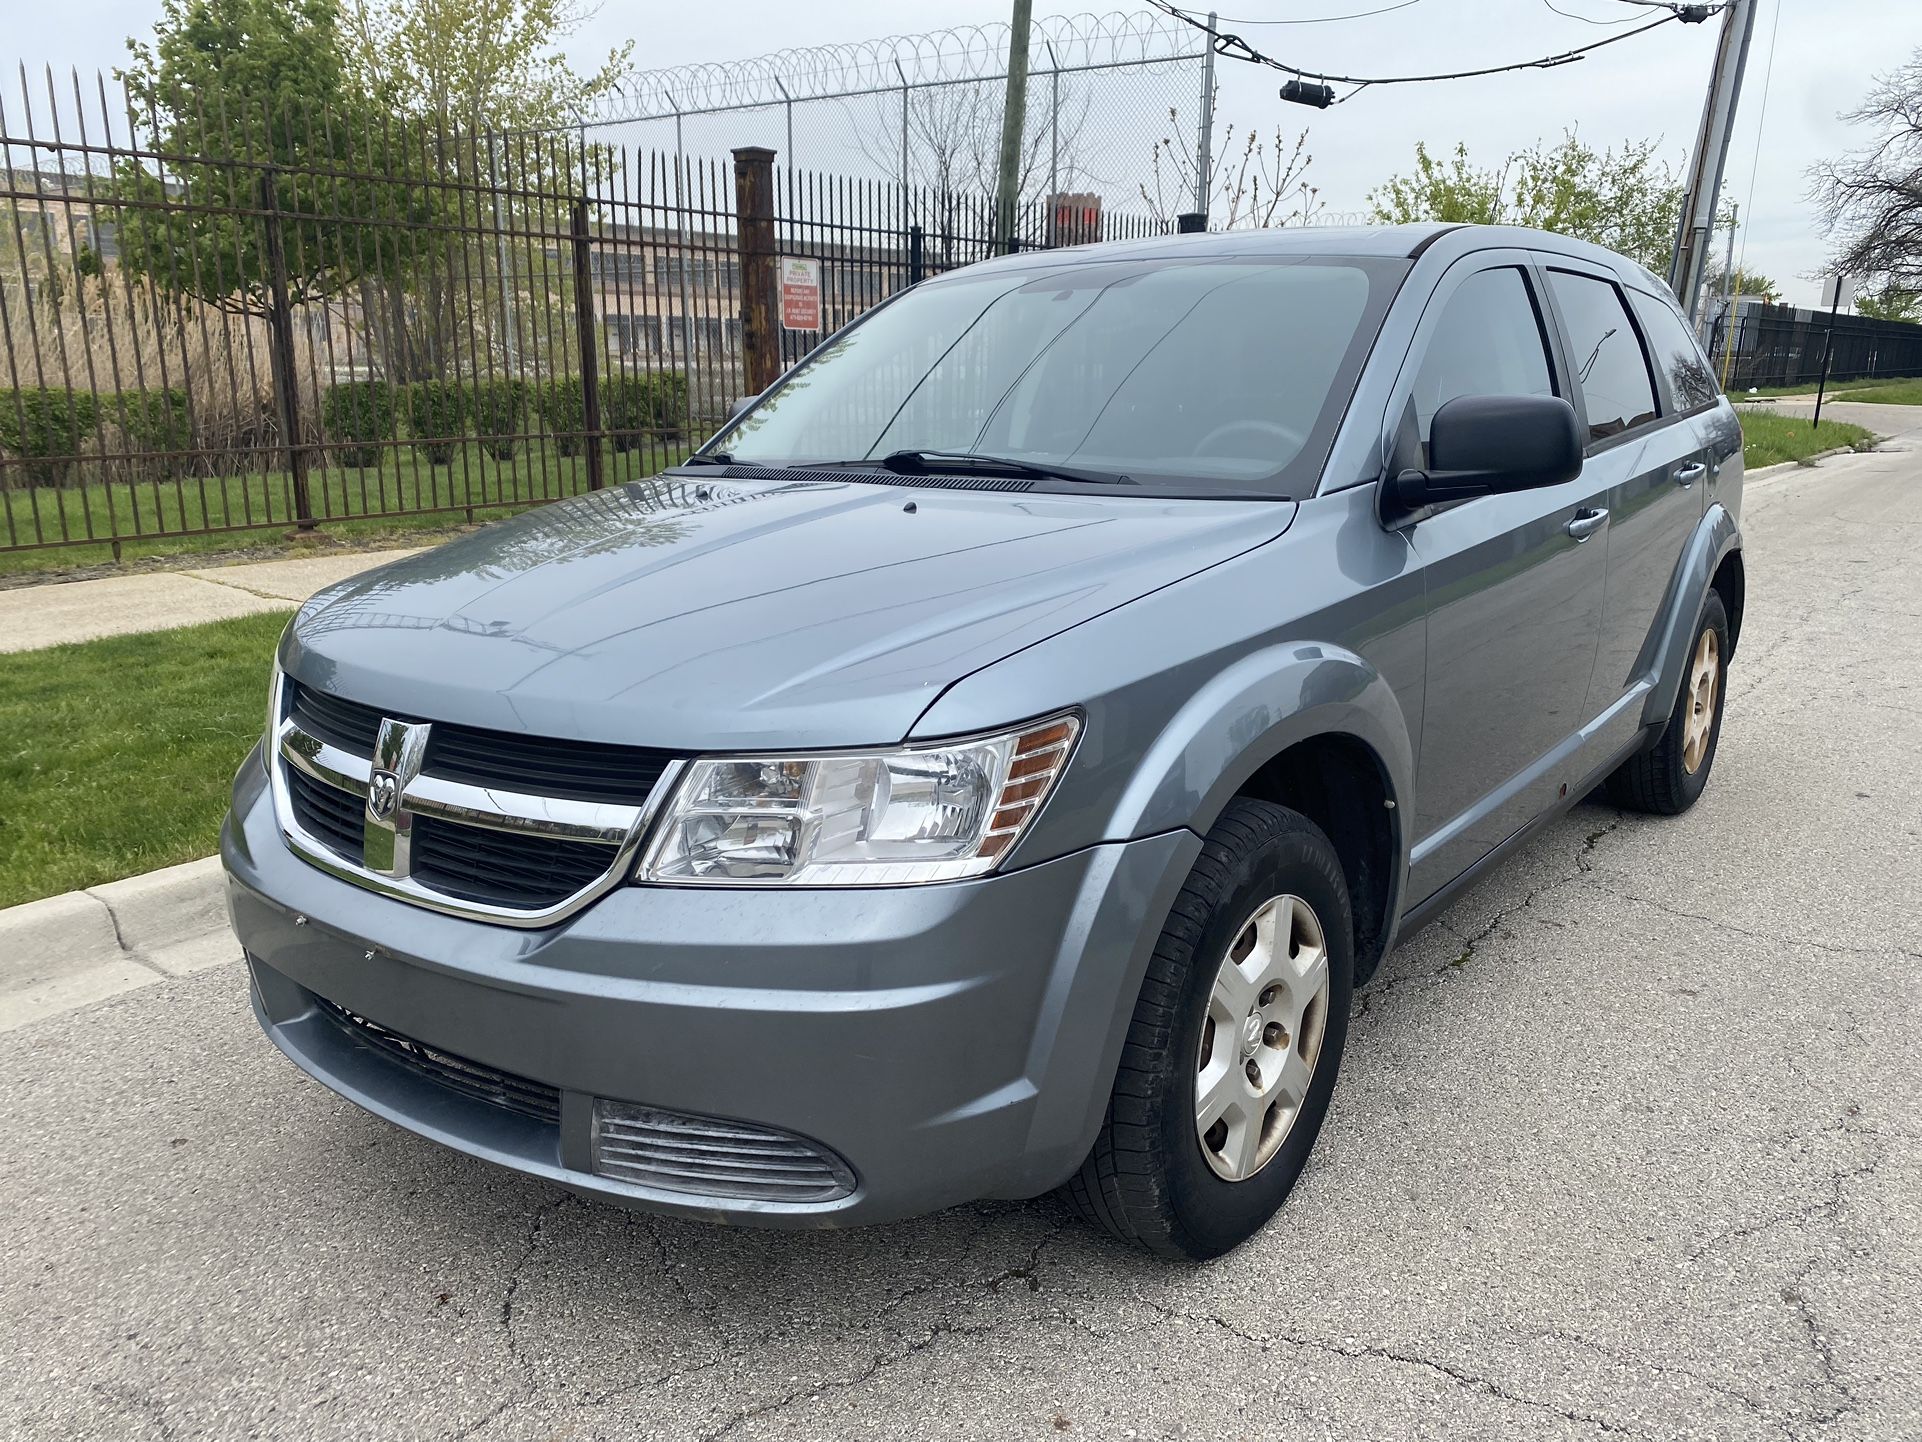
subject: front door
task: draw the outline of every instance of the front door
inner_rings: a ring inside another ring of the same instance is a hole
[[[1557,765],[1583,724],[1602,617],[1608,538],[1604,504],[1587,478],[1555,487],[1472,499],[1417,522],[1407,535],[1423,572],[1427,612],[1426,695],[1419,759],[1409,900],[1416,903],[1440,889],[1554,800],[1561,775]],[[1519,253],[1493,252],[1471,257],[1446,276],[1424,315],[1390,414],[1397,419],[1401,464],[1422,464],[1433,412],[1456,395],[1558,394],[1539,275]]]

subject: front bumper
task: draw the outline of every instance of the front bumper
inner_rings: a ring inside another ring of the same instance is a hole
[[[433,913],[360,889],[297,858],[280,835],[257,757],[242,768],[222,842],[233,925],[250,958],[255,1009],[267,1034],[304,1070],[370,1111],[457,1149],[616,1202],[719,1220],[805,1227],[882,1221],[979,1198],[1032,1196],[1065,1181],[1093,1143],[1149,953],[1201,843],[1188,831],[1101,845],[996,878],[899,889],[776,891],[620,887],[559,926],[527,932]],[[708,1196],[614,1180],[593,1172],[590,1131],[595,1097],[778,1129],[829,1147],[854,1171],[854,1191],[834,1201],[802,1203]],[[354,1039],[316,1001],[318,997],[432,1048],[560,1090],[558,1124],[456,1093]]]

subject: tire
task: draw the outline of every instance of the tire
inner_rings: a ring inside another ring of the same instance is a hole
[[[1607,779],[1603,790],[1610,801],[1623,808],[1660,815],[1677,815],[1694,805],[1706,786],[1717,750],[1724,709],[1729,638],[1726,610],[1720,594],[1711,591],[1705,604],[1673,711],[1658,744],[1626,760]],[[1697,711],[1704,669],[1710,694],[1705,715],[1705,730]],[[1704,650],[1711,652],[1704,667]]]
[[[1324,833],[1306,817],[1276,804],[1237,798],[1212,829],[1158,941],[1128,1031],[1112,1096],[1091,1153],[1064,1191],[1081,1215],[1115,1236],[1158,1253],[1197,1260],[1221,1255],[1259,1230],[1282,1205],[1307,1162],[1328,1106],[1345,1044],[1353,979],[1353,926],[1348,888],[1336,852]],[[1195,1103],[1205,1075],[1211,1100],[1236,1092],[1233,1132],[1224,1116],[1204,1137]],[[1284,913],[1294,942],[1286,951],[1258,939],[1255,921],[1270,916],[1266,936],[1279,937]],[[1265,1028],[1250,1013],[1237,1028],[1217,1019],[1238,1012],[1243,998],[1260,1007]],[[1241,979],[1227,977],[1231,948],[1248,948]],[[1250,1069],[1278,1076],[1272,1093],[1257,1092]],[[1315,934],[1325,965],[1325,989],[1316,992]],[[1250,1149],[1252,1115],[1261,1108],[1261,1144]],[[1264,965],[1288,970],[1263,986]],[[1239,1180],[1224,1172],[1244,1162],[1252,1169]],[[1216,997],[1218,977],[1235,1003]]]

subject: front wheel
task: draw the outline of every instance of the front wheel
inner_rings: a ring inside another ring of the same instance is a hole
[[[1224,1253],[1260,1229],[1282,1204],[1304,1168],[1329,1103],[1345,1040],[1353,978],[1353,928],[1348,890],[1337,854],[1323,832],[1300,813],[1269,803],[1237,798],[1213,828],[1161,935],[1135,1008],[1110,1104],[1093,1150],[1066,1192],[1083,1215],[1117,1236],[1162,1253],[1203,1259]]]
[[[1720,594],[1709,592],[1677,700],[1664,734],[1655,747],[1629,758],[1605,781],[1605,795],[1623,808],[1663,815],[1677,815],[1692,806],[1705,789],[1719,742],[1726,689],[1726,667],[1729,650],[1728,620]]]

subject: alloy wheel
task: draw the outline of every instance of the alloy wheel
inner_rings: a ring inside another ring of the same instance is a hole
[[[1704,629],[1699,639],[1690,670],[1688,711],[1685,717],[1682,760],[1686,772],[1692,776],[1699,770],[1706,754],[1713,727],[1720,671],[1718,638],[1713,626]]]
[[[1240,928],[1221,962],[1210,995],[1197,1060],[1196,1127],[1203,1155],[1217,1176],[1229,1181],[1244,1181],[1262,1170],[1279,1150],[1305,1103],[1320,1052],[1327,1016],[1330,974],[1324,931],[1312,908],[1299,897],[1283,895],[1264,902]]]

